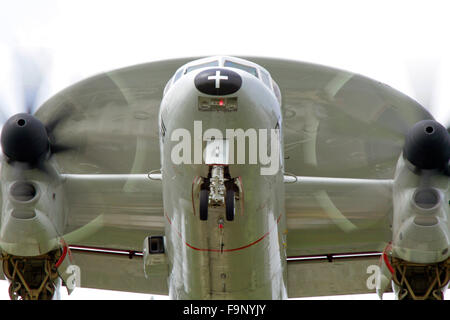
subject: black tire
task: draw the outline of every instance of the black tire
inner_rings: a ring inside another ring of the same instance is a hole
[[[228,221],[232,221],[234,220],[235,212],[235,193],[233,189],[227,189],[226,194],[225,200],[226,214],[226,220]]]
[[[200,220],[205,221],[208,219],[208,209],[209,195],[209,191],[206,189],[201,189],[200,192]]]

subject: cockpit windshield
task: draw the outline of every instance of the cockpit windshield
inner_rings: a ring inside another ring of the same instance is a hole
[[[219,64],[217,60],[213,61],[212,61],[196,65],[191,66],[186,68],[185,74],[186,74],[192,71],[200,68],[209,67],[218,66]]]
[[[224,67],[230,67],[240,69],[245,71],[251,74],[257,78],[258,78],[258,73],[256,68],[238,63],[229,60],[225,60],[224,65]]]
[[[240,69],[252,75],[264,83],[264,85],[274,93],[281,106],[281,93],[276,83],[272,79],[268,71],[261,67],[255,64],[250,62],[247,65],[246,60],[232,57],[220,57],[214,57],[204,58],[199,61],[195,61],[188,63],[177,70],[172,78],[168,82],[164,90],[164,95],[169,90],[171,86],[185,75],[192,71],[203,68],[214,67],[226,67]]]

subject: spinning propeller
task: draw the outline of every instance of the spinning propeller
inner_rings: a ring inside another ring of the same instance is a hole
[[[47,160],[53,155],[57,153],[73,150],[75,146],[64,145],[56,143],[53,132],[56,127],[70,116],[71,110],[67,108],[60,109],[58,113],[48,123],[44,123],[31,114],[37,109],[37,99],[44,83],[43,66],[38,64],[38,59],[35,59],[29,55],[19,54],[15,54],[15,60],[19,78],[18,86],[23,97],[23,104],[22,108],[23,112],[13,115],[4,123],[1,134],[1,145],[4,154],[11,165],[22,168],[35,168],[48,173],[48,169],[45,165]],[[2,107],[3,114],[7,111]]]
[[[442,169],[449,174],[450,170],[450,119],[447,119],[446,128],[437,121],[433,120],[423,120],[418,122],[408,131],[403,149],[404,155],[413,165],[420,169]],[[433,97],[436,91],[437,78],[439,63],[435,61],[421,61],[414,64],[410,64],[409,69],[410,80],[417,99],[420,103],[427,107],[432,114],[439,119],[440,114],[437,105],[433,103]]]

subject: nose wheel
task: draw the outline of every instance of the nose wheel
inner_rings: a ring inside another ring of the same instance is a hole
[[[235,212],[235,191],[231,188],[232,189],[227,189],[226,194],[225,200],[226,216],[227,221],[232,221],[234,220]]]
[[[209,174],[207,178],[203,178],[203,182],[201,185],[199,195],[199,206],[200,220],[205,222],[208,218],[208,211],[209,207],[225,207],[226,219],[228,221],[233,221],[235,216],[235,203],[236,191],[240,189],[236,186],[235,181],[230,175],[227,166],[216,165],[211,166]]]
[[[200,192],[200,220],[205,221],[208,219],[208,215],[209,197],[209,191],[206,189],[201,189]]]

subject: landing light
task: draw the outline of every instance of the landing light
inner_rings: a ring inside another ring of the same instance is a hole
[[[237,111],[237,98],[219,98],[203,97],[199,97],[198,100],[198,110],[201,111],[227,111],[225,112]]]

